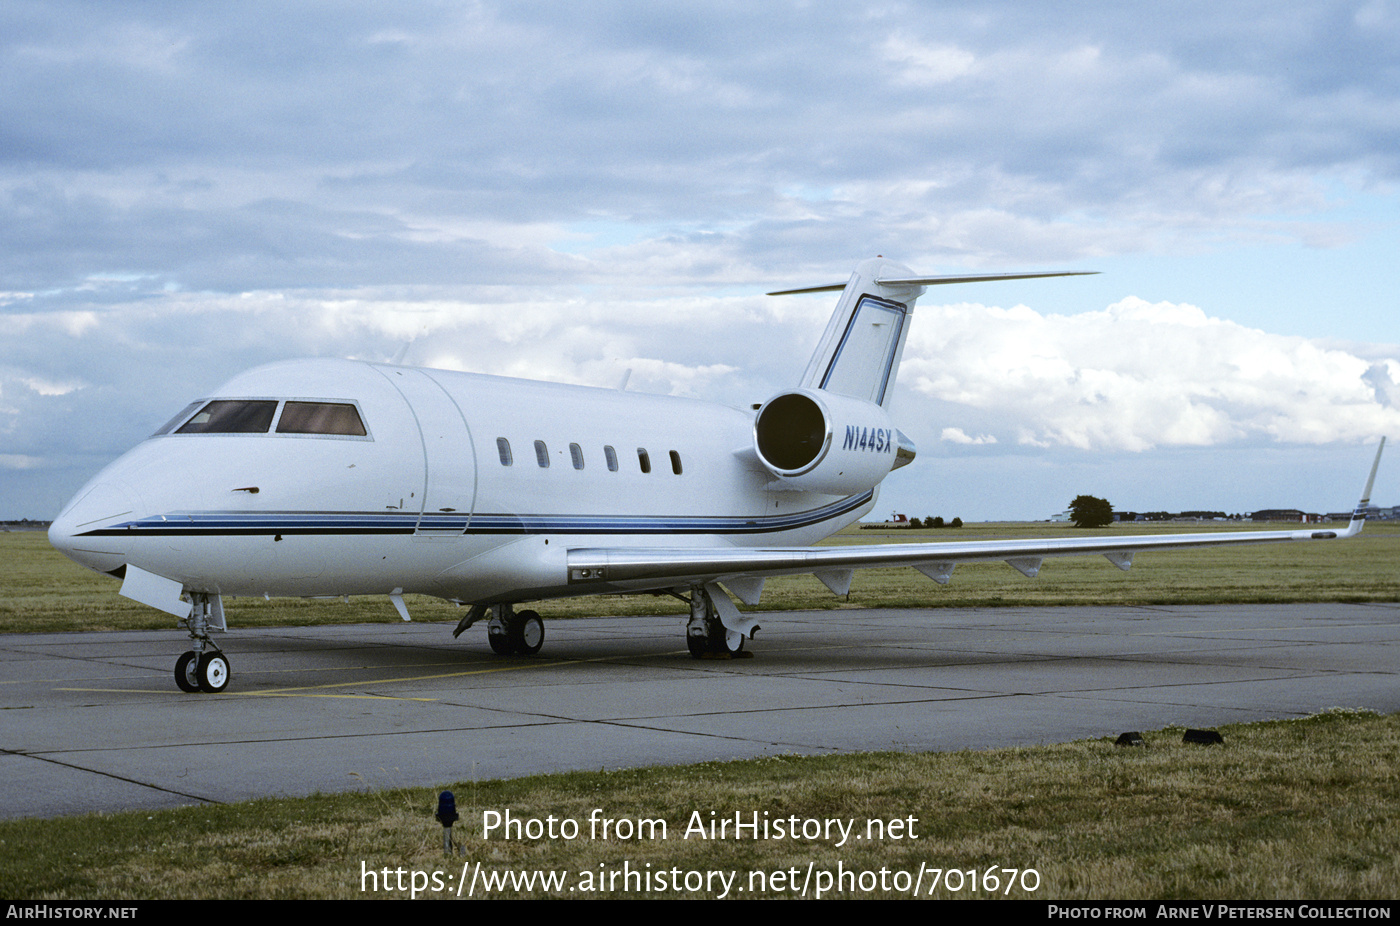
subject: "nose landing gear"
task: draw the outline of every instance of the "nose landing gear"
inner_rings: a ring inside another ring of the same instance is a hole
[[[212,607],[210,595],[203,593],[192,593],[192,613],[183,621],[193,642],[193,649],[183,654],[177,661],[174,672],[175,681],[180,690],[189,693],[200,691],[208,693],[220,693],[227,687],[231,673],[229,659],[209,636],[210,629],[215,623],[222,628],[222,604],[216,600]],[[217,622],[211,618],[211,612],[217,612]]]

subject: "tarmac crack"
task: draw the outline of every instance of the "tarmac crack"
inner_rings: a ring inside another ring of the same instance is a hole
[[[91,774],[160,792],[209,804],[221,805],[225,802],[209,797],[181,791],[144,781],[92,768],[74,763],[63,762],[49,755],[39,754],[0,748],[0,754],[8,755],[41,761],[60,767]]]

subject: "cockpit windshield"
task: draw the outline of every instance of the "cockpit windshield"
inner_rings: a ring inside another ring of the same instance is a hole
[[[275,429],[276,434],[294,436],[314,436],[352,438],[367,438],[368,434],[358,407],[349,402],[263,399],[218,399],[192,403],[152,435],[179,434],[267,434]]]
[[[338,435],[349,436],[366,436],[366,431],[355,405],[344,403],[287,401],[276,428],[277,433]]]
[[[207,433],[264,433],[269,430],[278,405],[275,400],[216,400],[210,402],[176,432],[180,434]]]

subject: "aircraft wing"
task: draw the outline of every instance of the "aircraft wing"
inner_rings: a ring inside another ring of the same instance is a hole
[[[1139,550],[1223,546],[1236,544],[1331,540],[1353,537],[1361,531],[1384,444],[1382,440],[1360,500],[1346,529],[1315,528],[1290,530],[1188,533],[1130,537],[1069,537],[1034,540],[998,540],[788,548],[576,548],[568,551],[569,583],[603,583],[622,588],[653,588],[673,584],[720,581],[745,603],[756,605],[764,577],[811,572],[836,594],[846,594],[855,569],[910,565],[940,584],[948,582],[957,563],[1003,560],[1030,578],[1036,575],[1045,557],[1099,554],[1126,571]]]

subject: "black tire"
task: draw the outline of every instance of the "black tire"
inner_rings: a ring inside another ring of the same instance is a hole
[[[199,659],[197,672],[199,689],[207,693],[220,693],[227,687],[231,674],[229,662],[226,656],[222,652],[206,653]]]
[[[510,626],[509,636],[515,652],[522,655],[536,655],[542,647],[545,635],[543,621],[537,611],[525,610],[516,614]]]
[[[686,638],[687,647],[692,658],[697,659],[703,659],[708,649],[708,638],[704,636],[692,635],[687,633]]]
[[[513,649],[509,634],[505,633],[493,633],[488,630],[488,642],[492,651],[499,655],[512,655]]]
[[[733,656],[743,652],[745,636],[736,632],[731,633],[718,618],[713,618],[706,621],[707,636],[705,640],[708,651],[712,653]]]
[[[187,693],[194,693],[200,690],[197,671],[197,654],[192,651],[187,651],[177,661],[174,673],[176,683],[180,690]]]

